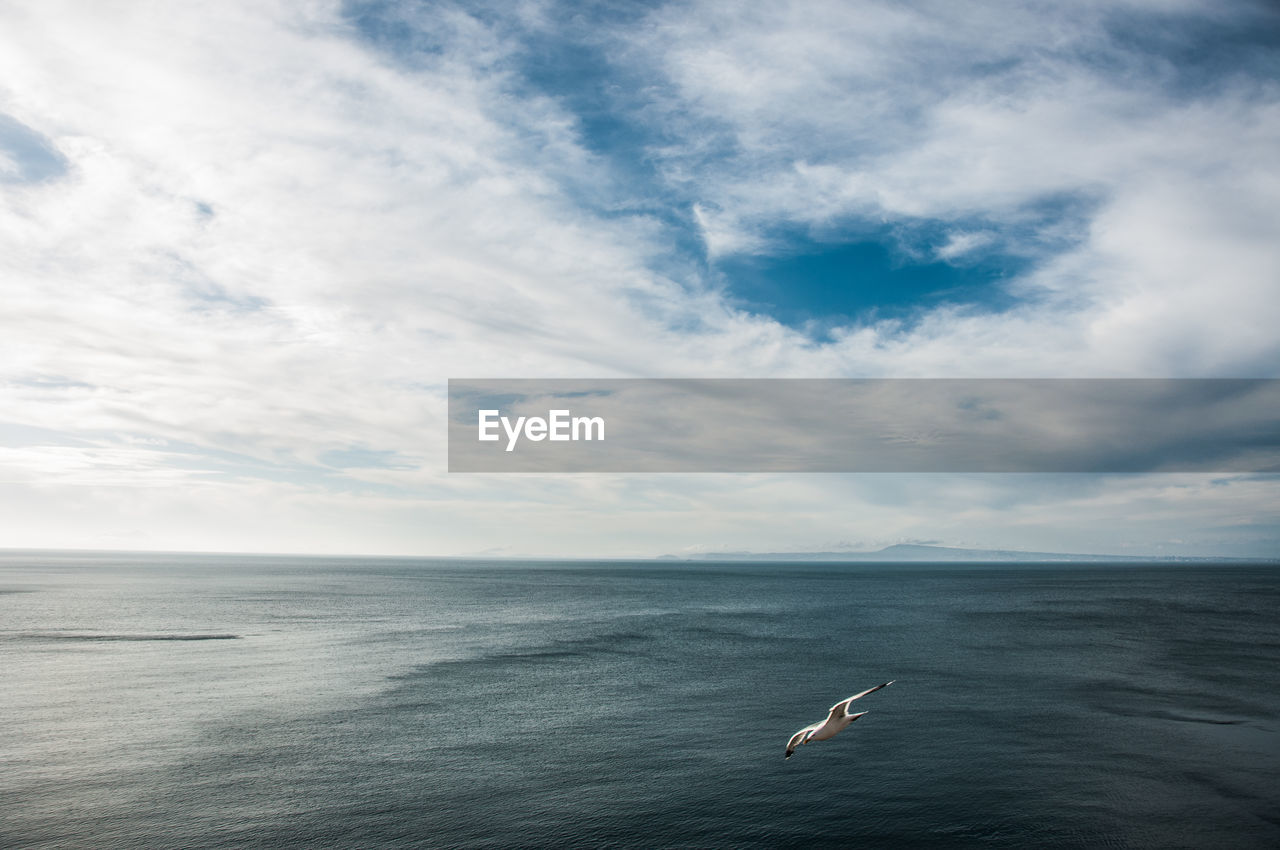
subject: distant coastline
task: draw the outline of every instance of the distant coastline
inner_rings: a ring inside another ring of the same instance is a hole
[[[931,563],[1021,562],[1026,563],[1225,563],[1280,563],[1280,558],[1255,558],[1212,556],[1152,556],[1038,552],[990,549],[971,549],[920,544],[897,544],[873,551],[763,552],[735,551],[694,553],[685,555],[662,555],[658,560],[671,561],[721,561],[725,562],[758,561],[786,563],[811,562],[908,562]]]

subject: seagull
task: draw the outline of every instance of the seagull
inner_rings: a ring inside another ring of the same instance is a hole
[[[797,747],[810,742],[830,739],[868,712],[849,714],[849,706],[853,701],[893,684],[895,679],[854,695],[832,706],[826,719],[801,729],[790,738],[784,758],[789,759]]]

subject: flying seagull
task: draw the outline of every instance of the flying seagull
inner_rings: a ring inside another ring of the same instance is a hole
[[[797,747],[810,742],[830,739],[868,712],[849,714],[849,706],[853,701],[893,684],[895,679],[854,695],[832,706],[826,719],[801,729],[790,738],[787,746],[785,758],[789,760]]]

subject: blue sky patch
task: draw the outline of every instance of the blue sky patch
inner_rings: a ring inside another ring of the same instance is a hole
[[[11,162],[13,167],[0,167],[0,183],[30,183],[57,178],[65,174],[69,163],[48,138],[8,115],[0,114],[0,157]]]
[[[795,245],[795,250],[783,256],[735,256],[715,263],[730,301],[740,309],[773,317],[787,326],[812,329],[813,324],[826,327],[885,319],[908,319],[921,311],[945,305],[964,305],[991,312],[1005,311],[1018,302],[1004,287],[1007,281],[1030,266],[1028,258],[999,254],[960,264],[904,254],[889,237],[838,244],[806,242]]]

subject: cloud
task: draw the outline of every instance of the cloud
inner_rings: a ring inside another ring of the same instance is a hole
[[[44,435],[6,446],[6,542],[89,545],[112,526],[146,530],[148,546],[272,549],[314,544],[333,551],[468,552],[494,545],[494,515],[507,516],[499,543],[523,551],[648,551],[656,528],[691,546],[700,534],[765,537],[777,504],[786,504],[796,532],[838,540],[852,505],[895,534],[935,538],[926,517],[950,528],[952,503],[924,483],[917,519],[896,519],[875,494],[834,481],[472,479],[446,477],[444,381],[449,377],[1092,376],[1274,375],[1277,358],[1277,135],[1280,124],[1269,12],[1249,5],[1077,4],[1008,10],[976,4],[672,4],[625,14],[546,2],[495,10],[461,3],[352,5],[333,2],[232,2],[206,6],[49,2],[0,10],[0,131],[38,145],[58,166],[7,143],[0,208],[2,418]],[[1019,304],[1000,313],[950,303],[904,319],[834,328],[824,339],[738,309],[716,265],[724,256],[785,250],[793,230],[838,242],[870,221],[900,234],[905,250],[962,264],[999,250],[1030,257],[1029,271],[1005,283]],[[65,518],[102,515],[80,532]],[[1225,32],[1236,49],[1210,49]]]
[[[935,249],[935,256],[939,259],[950,262],[956,261],[971,253],[990,245],[994,239],[993,234],[986,232],[974,232],[954,231],[949,233],[946,242]]]
[[[666,100],[649,112],[687,143],[665,145],[654,155],[670,165],[700,209],[716,209],[713,226],[700,215],[710,255],[754,251],[781,226],[805,226],[830,241],[868,221],[936,222],[953,234],[981,225],[983,248],[1023,253],[1035,260],[1033,270],[1006,284],[1026,302],[1016,313],[985,318],[940,313],[913,329],[885,323],[873,333],[876,346],[841,346],[845,368],[885,368],[876,347],[912,350],[913,372],[972,368],[975,375],[990,374],[972,336],[1021,348],[1023,374],[1083,374],[1177,375],[1256,374],[1277,360],[1275,344],[1262,339],[1280,307],[1266,280],[1275,279],[1279,230],[1263,210],[1276,208],[1280,159],[1280,87],[1275,84],[1276,14],[1252,4],[1080,4],[1010,8],[988,4],[776,4],[750,9],[726,2],[665,7],[623,40],[671,89]],[[977,237],[951,237],[931,250],[944,260],[974,251]],[[1050,331],[1067,322],[1077,343],[1067,348]]]

